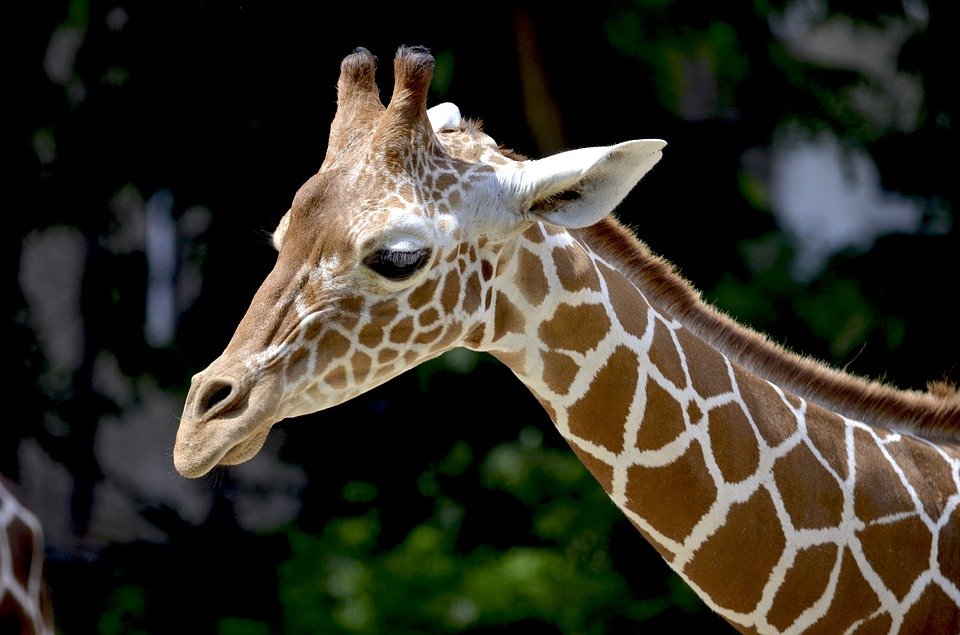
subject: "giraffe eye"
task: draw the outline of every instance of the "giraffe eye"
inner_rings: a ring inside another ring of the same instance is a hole
[[[375,272],[384,277],[394,281],[401,281],[411,276],[425,265],[428,261],[431,253],[429,249],[408,250],[398,250],[382,249],[375,252],[365,260],[365,264]]]

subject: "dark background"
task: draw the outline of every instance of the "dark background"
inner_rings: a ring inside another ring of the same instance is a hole
[[[7,322],[14,366],[5,393],[13,407],[0,431],[0,472],[17,481],[47,530],[47,571],[59,631],[65,633],[486,632],[567,633],[665,632],[686,626],[727,631],[629,525],[566,447],[541,409],[509,371],[487,356],[457,350],[338,408],[281,424],[257,460],[189,483],[174,472],[170,452],[189,377],[218,356],[275,256],[268,238],[300,184],[319,168],[334,107],[339,61],[358,45],[379,56],[381,96],[390,97],[392,56],[399,45],[426,45],[438,59],[430,103],[452,101],[503,145],[534,157],[569,148],[653,137],[669,141],[664,158],[617,210],[617,215],[702,290],[707,299],[781,343],[849,370],[911,388],[960,379],[960,343],[954,306],[958,265],[955,65],[958,10],[951,2],[709,2],[693,0],[600,0],[564,8],[559,3],[396,3],[392,5],[217,1],[134,3],[70,2],[21,3],[7,24],[6,149],[11,152],[4,247]],[[149,290],[167,285],[175,300],[158,329],[147,327]],[[822,230],[836,223],[857,230],[823,248]],[[809,216],[787,221],[783,209],[810,195]],[[848,184],[861,198],[836,190],[835,183]],[[169,257],[164,270],[150,254]]]

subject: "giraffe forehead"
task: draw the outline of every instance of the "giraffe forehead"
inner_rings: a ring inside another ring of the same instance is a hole
[[[519,164],[503,155],[494,140],[475,128],[468,126],[462,129],[444,132],[439,137],[445,152],[420,151],[402,165],[385,164],[371,148],[360,149],[352,166],[342,164],[314,175],[300,189],[295,197],[289,226],[277,231],[282,239],[284,232],[309,236],[311,246],[310,251],[314,265],[320,260],[335,259],[327,268],[334,269],[341,262],[361,257],[372,249],[407,239],[423,246],[444,241],[441,236],[462,232],[470,223],[458,217],[461,212],[473,210],[470,221],[474,220],[480,206],[474,198],[496,193],[487,191],[493,173],[516,168]]]
[[[468,124],[458,129],[440,131],[437,136],[444,148],[453,158],[470,163],[477,162],[489,162],[493,155],[503,156],[497,143],[488,135],[484,133],[475,125]]]

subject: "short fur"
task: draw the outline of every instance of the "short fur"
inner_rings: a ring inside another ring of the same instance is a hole
[[[610,215],[593,226],[572,231],[599,255],[621,271],[653,302],[705,341],[742,366],[761,377],[806,399],[851,419],[906,432],[934,440],[960,443],[960,389],[942,380],[930,382],[927,391],[904,390],[837,370],[820,361],[799,355],[773,342],[765,336],[742,325],[705,302],[699,292],[679,274],[671,263],[653,254],[637,236]],[[464,121],[463,130],[476,135],[482,131],[482,121]],[[520,162],[528,158],[510,149],[500,147],[500,154]]]
[[[776,344],[763,335],[745,327],[705,302],[699,293],[665,260],[655,255],[626,228],[610,216],[595,225],[575,231],[595,252],[620,270],[655,304],[733,361],[782,388],[849,418],[880,426],[911,432],[923,437],[948,441],[960,441],[960,391],[940,381],[927,392],[904,390],[839,371],[811,358],[798,355]]]

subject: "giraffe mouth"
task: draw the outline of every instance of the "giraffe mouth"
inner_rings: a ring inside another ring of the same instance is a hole
[[[180,474],[189,478],[201,477],[218,465],[233,465],[245,462],[257,454],[264,444],[272,425],[283,417],[278,416],[281,394],[279,378],[268,374],[250,381],[234,380],[229,373],[212,373],[215,379],[208,381],[200,375],[197,385],[214,383],[213,389],[193,389],[188,397],[176,436],[173,455],[174,465]]]
[[[217,464],[221,465],[235,465],[243,463],[254,457],[264,445],[270,429],[269,426],[267,429],[255,432],[254,434],[240,441],[227,451]]]
[[[223,435],[213,438],[197,427],[227,427],[224,421],[211,421],[205,426],[186,426],[182,419],[174,451],[174,464],[179,473],[187,478],[197,478],[203,476],[218,465],[228,466],[243,463],[254,457],[264,445],[274,421],[268,420],[257,426],[249,434],[236,433]]]

